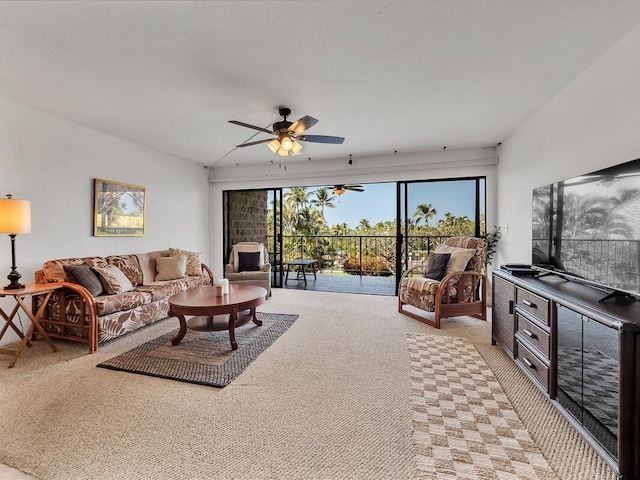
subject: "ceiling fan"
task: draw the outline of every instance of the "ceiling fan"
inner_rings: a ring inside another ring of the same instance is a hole
[[[285,156],[289,155],[294,156],[298,155],[303,148],[298,141],[333,144],[342,144],[344,141],[344,137],[317,135],[303,135],[304,132],[316,124],[318,120],[309,116],[305,116],[294,122],[287,121],[287,117],[291,114],[291,110],[285,107],[281,107],[278,112],[284,119],[273,124],[273,130],[271,130],[234,120],[228,122],[277,136],[277,138],[271,138],[240,144],[235,147],[245,147],[269,142],[268,145],[272,152],[276,153],[281,156]]]
[[[336,185],[324,187],[328,189],[332,189],[334,194],[338,195],[342,195],[343,194],[348,190],[354,191],[357,192],[363,192],[364,188],[360,185],[352,185],[340,184],[336,184]]]

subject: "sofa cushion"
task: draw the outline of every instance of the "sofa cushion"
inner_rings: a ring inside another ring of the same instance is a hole
[[[108,265],[104,267],[94,267],[94,270],[98,275],[107,293],[112,294],[119,294],[130,290],[134,287],[131,282],[119,268],[113,265]]]
[[[187,257],[186,270],[186,275],[191,276],[198,276],[202,275],[201,260],[201,254],[196,252],[192,252],[184,250],[173,248],[169,248],[169,253],[171,257],[175,256],[184,255]]]
[[[451,255],[450,253],[433,253],[428,256],[427,261],[425,266],[425,270],[424,277],[427,278],[439,281],[443,279],[446,274],[447,265],[450,259]]]
[[[186,271],[187,257],[184,255],[176,255],[178,256],[166,257],[160,257],[156,258],[156,281],[160,281],[171,280],[185,277]]]
[[[152,285],[155,283],[156,269],[156,257],[149,254],[137,254],[136,256],[142,272],[142,280],[141,285]]]
[[[85,263],[92,267],[103,267],[107,265],[106,260],[102,257],[70,257],[72,258],[59,259],[47,261],[43,265],[43,275],[47,283],[60,282],[73,282],[73,278],[63,270],[65,265],[72,265],[76,266]]]
[[[114,255],[106,257],[107,264],[114,265],[120,269],[131,282],[133,286],[136,286],[142,284],[143,276],[141,268],[136,255]]]
[[[84,287],[95,297],[102,294],[104,291],[104,287],[99,278],[89,265],[85,263],[78,265],[64,265],[64,271],[69,275],[70,275],[74,282]]]
[[[137,290],[133,290],[117,294],[118,295],[107,295],[96,298],[96,304],[98,316],[102,316],[116,312],[130,310],[135,308],[153,302],[152,297],[149,293]]]

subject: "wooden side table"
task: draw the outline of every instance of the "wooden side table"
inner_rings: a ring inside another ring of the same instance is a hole
[[[36,330],[52,348],[55,353],[58,350],[47,333],[42,326],[39,321],[42,318],[48,302],[53,292],[63,286],[56,284],[27,284],[25,288],[10,290],[4,288],[0,289],[0,298],[5,297],[13,297],[17,303],[9,315],[0,306],[0,316],[5,319],[5,324],[0,332],[0,341],[10,326],[21,340],[16,349],[0,348],[0,354],[5,354],[13,356],[8,368],[12,368],[15,364],[19,356],[26,346],[32,347],[29,340]],[[31,321],[31,325],[24,335],[13,320],[20,309],[24,311]],[[25,301],[29,297],[41,296],[45,296],[42,303],[38,309],[34,314]]]

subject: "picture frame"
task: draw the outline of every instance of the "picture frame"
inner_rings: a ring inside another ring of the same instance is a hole
[[[146,187],[95,178],[94,183],[94,211],[93,236],[145,236],[146,207]]]

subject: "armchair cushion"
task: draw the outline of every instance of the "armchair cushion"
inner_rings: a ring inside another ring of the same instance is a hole
[[[261,268],[260,261],[261,252],[238,252],[238,272],[253,271],[260,271]]]
[[[239,272],[239,253],[242,252],[252,253],[257,252],[260,254],[259,261],[259,267],[265,264],[264,253],[264,248],[262,244],[255,242],[241,242],[233,246],[233,251],[232,253],[233,257],[232,262],[235,272]]]
[[[466,270],[469,261],[476,253],[477,249],[470,249],[453,247],[446,245],[439,245],[434,252],[439,253],[449,253],[451,256],[447,264],[446,270],[446,274],[458,271],[462,271]]]
[[[425,270],[424,277],[430,279],[439,281],[443,279],[446,273],[447,265],[451,256],[451,253],[433,253],[427,257],[427,261],[425,266]]]

